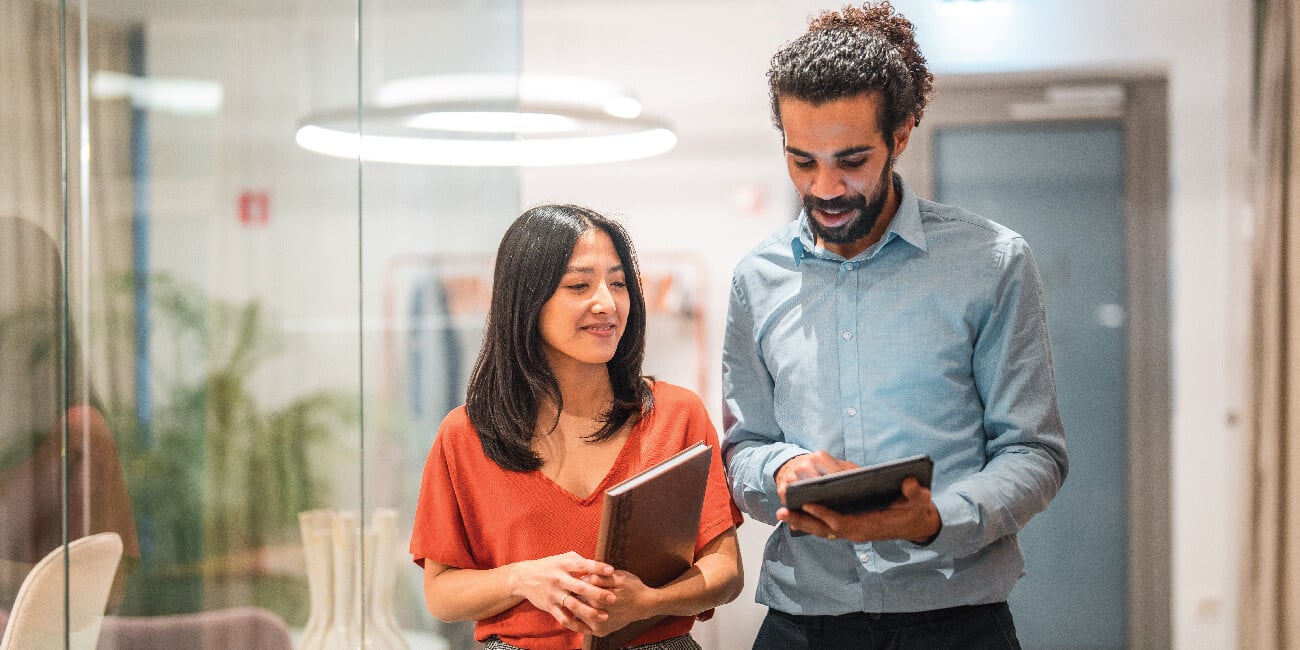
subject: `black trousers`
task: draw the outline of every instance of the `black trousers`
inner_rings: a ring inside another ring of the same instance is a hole
[[[770,608],[761,626],[753,646],[754,650],[885,650],[934,650],[943,649],[966,650],[1016,650],[1020,648],[1009,608],[1006,602],[919,612],[886,614],[853,613],[835,616],[814,616],[792,615]]]

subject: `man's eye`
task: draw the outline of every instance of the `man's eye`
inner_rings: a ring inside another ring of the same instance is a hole
[[[798,168],[804,169],[812,167],[814,165],[814,161],[810,160],[803,160],[795,159],[792,163]]]
[[[841,166],[848,168],[856,168],[860,167],[865,164],[866,160],[864,159],[852,159],[840,161]]]

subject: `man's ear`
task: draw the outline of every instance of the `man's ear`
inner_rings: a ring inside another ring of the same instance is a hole
[[[909,115],[903,124],[896,129],[893,135],[894,141],[893,156],[896,160],[902,154],[910,140],[910,135],[916,123],[915,116]]]

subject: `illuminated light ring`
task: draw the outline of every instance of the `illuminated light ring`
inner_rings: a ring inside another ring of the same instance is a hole
[[[301,121],[295,139],[300,147],[322,154],[365,161],[405,164],[455,166],[553,166],[601,163],[637,159],[665,153],[676,145],[677,138],[665,122],[647,117],[619,117],[600,111],[555,104],[541,104],[510,106],[485,106],[483,102],[452,102],[448,101],[369,109],[363,113],[361,135],[356,130],[358,120],[356,111],[337,111],[314,114]],[[507,109],[518,113],[561,116],[572,120],[576,126],[573,130],[526,134],[504,133],[493,134],[420,128],[407,125],[412,117],[429,113],[482,111],[501,112]]]

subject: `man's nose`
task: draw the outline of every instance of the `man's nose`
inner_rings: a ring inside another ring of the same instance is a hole
[[[821,199],[832,199],[838,197],[844,193],[845,185],[841,176],[834,170],[823,166],[814,173],[812,183],[809,189],[809,193]]]

